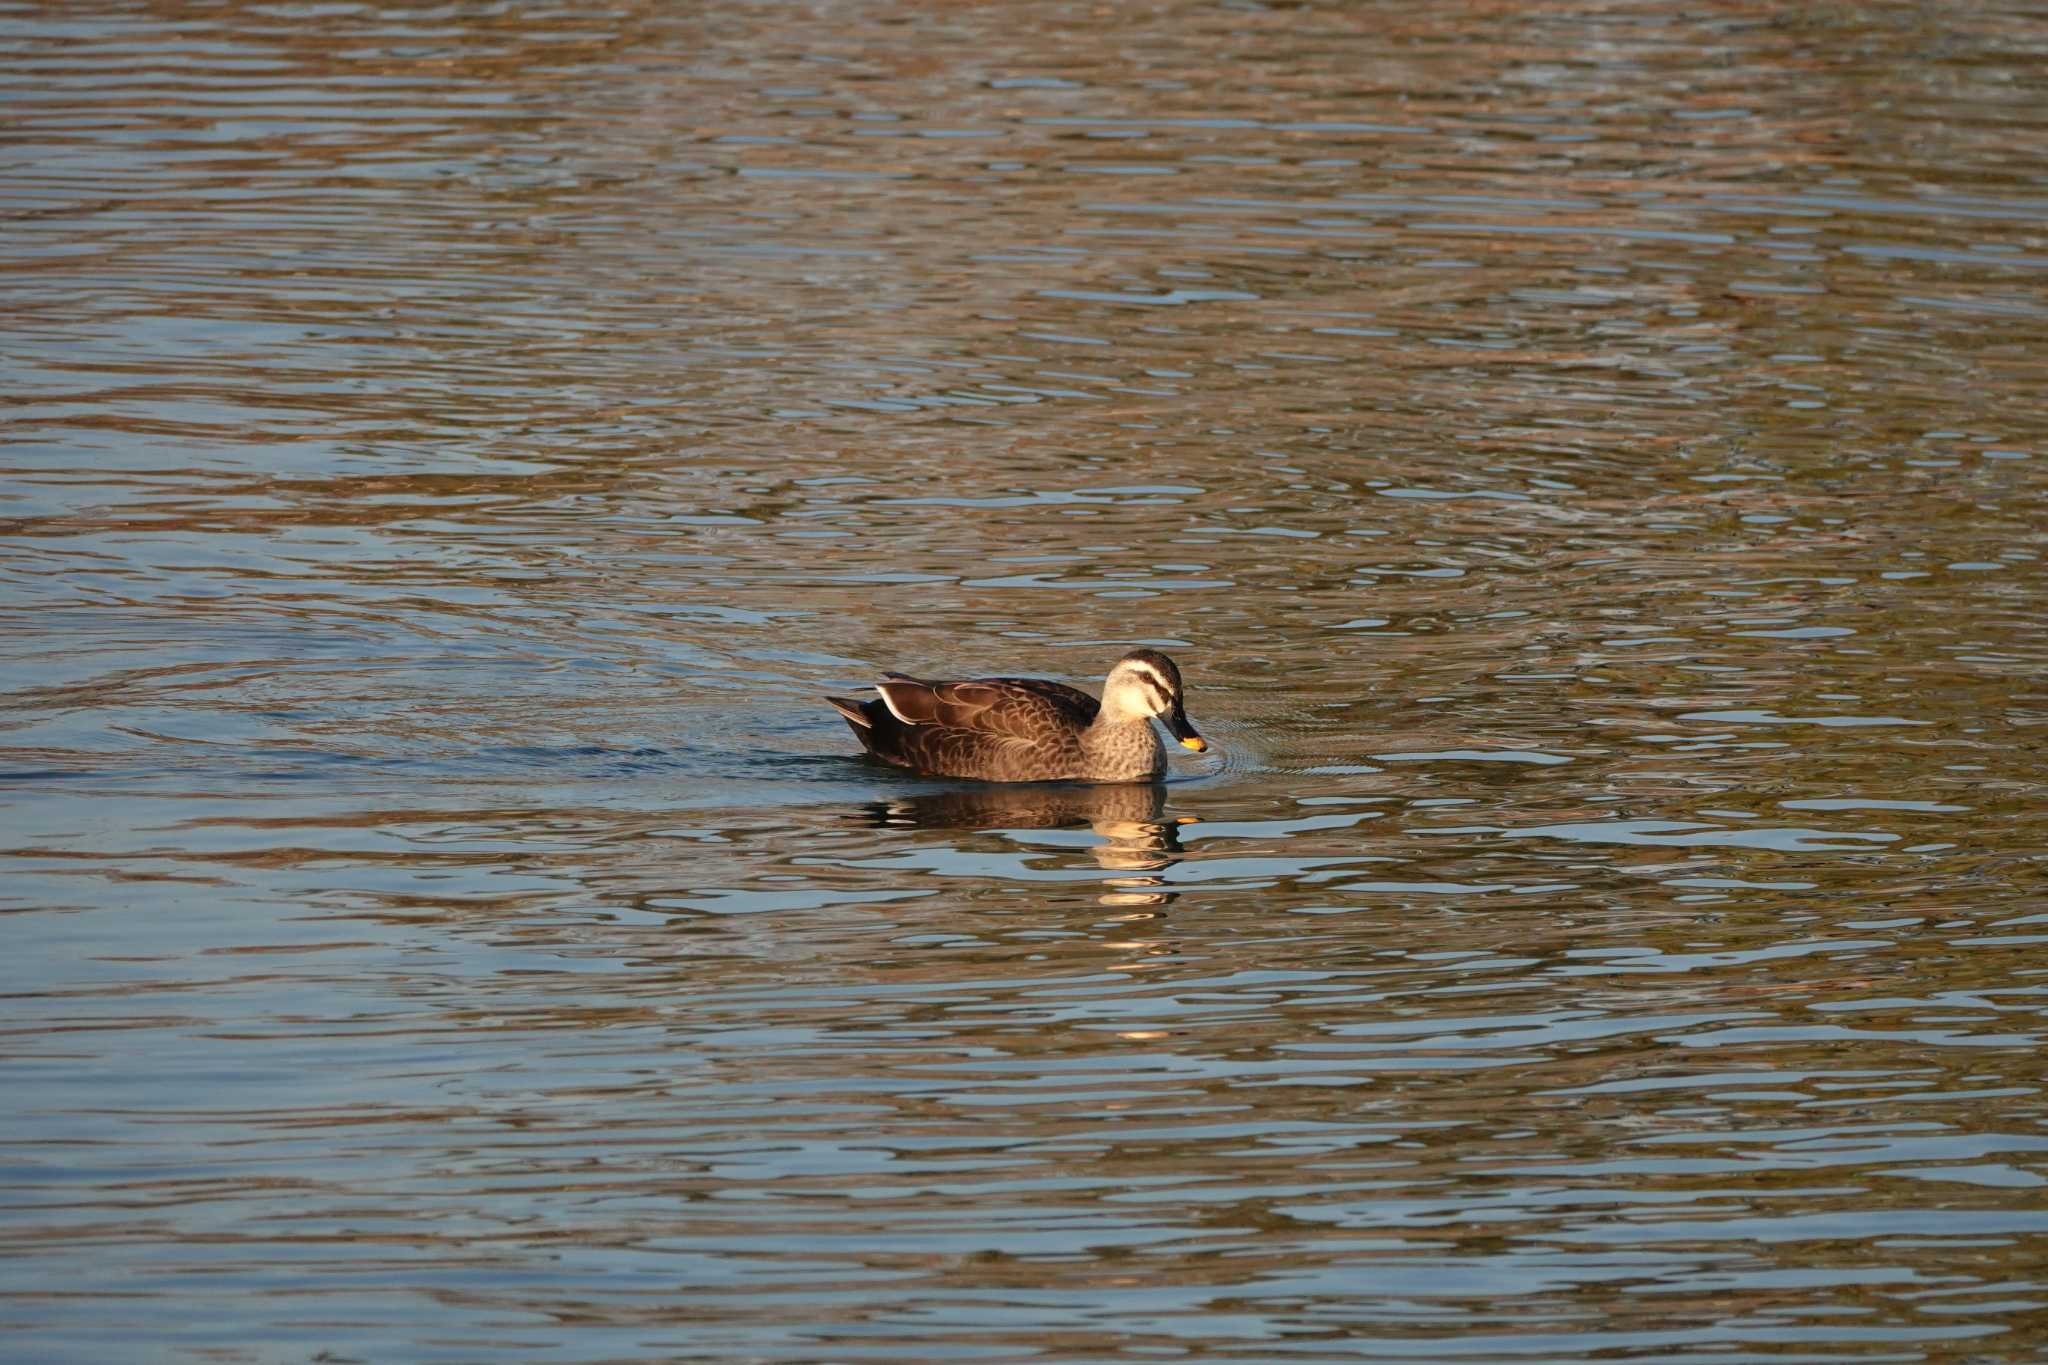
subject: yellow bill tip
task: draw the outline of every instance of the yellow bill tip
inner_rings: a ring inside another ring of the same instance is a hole
[[[1188,737],[1178,741],[1186,748],[1195,752],[1204,752],[1208,746],[1205,740],[1199,737]]]

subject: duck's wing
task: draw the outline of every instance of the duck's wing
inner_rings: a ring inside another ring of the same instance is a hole
[[[992,684],[1027,689],[1041,695],[1068,712],[1074,724],[1084,729],[1093,723],[1101,707],[1097,698],[1074,687],[1044,679],[1030,678],[991,678],[982,681]]]
[[[892,673],[878,687],[882,700],[863,708],[872,725],[861,737],[872,753],[886,761],[929,774],[1001,780],[1035,780],[1069,775],[1080,759],[1079,734],[1093,718],[1094,699],[1069,687],[1032,680],[994,679],[934,683]]]
[[[893,673],[877,688],[888,711],[901,723],[912,726],[925,725],[1024,739],[1068,732],[1091,725],[1100,706],[1096,700],[1075,688],[1039,679],[995,678],[933,683]]]

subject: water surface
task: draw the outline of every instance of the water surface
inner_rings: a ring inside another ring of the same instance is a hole
[[[2048,419],[2048,22],[2023,8],[1602,5],[975,7],[157,4],[1,4],[0,262],[9,422],[0,451],[0,998],[0,1323],[21,1360],[2024,1360],[2048,1350],[2042,763]],[[880,671],[1034,673],[1088,685],[1133,644],[1172,651],[1216,750],[1155,789],[967,789],[872,768],[822,701]]]

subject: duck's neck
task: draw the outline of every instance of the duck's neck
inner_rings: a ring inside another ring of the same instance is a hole
[[[1144,716],[1114,715],[1104,710],[1081,736],[1092,777],[1100,781],[1134,781],[1153,780],[1163,774],[1165,767],[1164,751],[1156,731]]]

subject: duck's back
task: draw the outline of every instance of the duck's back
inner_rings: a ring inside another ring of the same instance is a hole
[[[878,687],[882,699],[862,703],[830,698],[874,757],[928,775],[996,781],[1070,780],[1084,776],[1085,754],[1081,738],[1099,712],[1098,700],[1077,689],[1043,679],[995,678],[933,683],[893,673]]]

